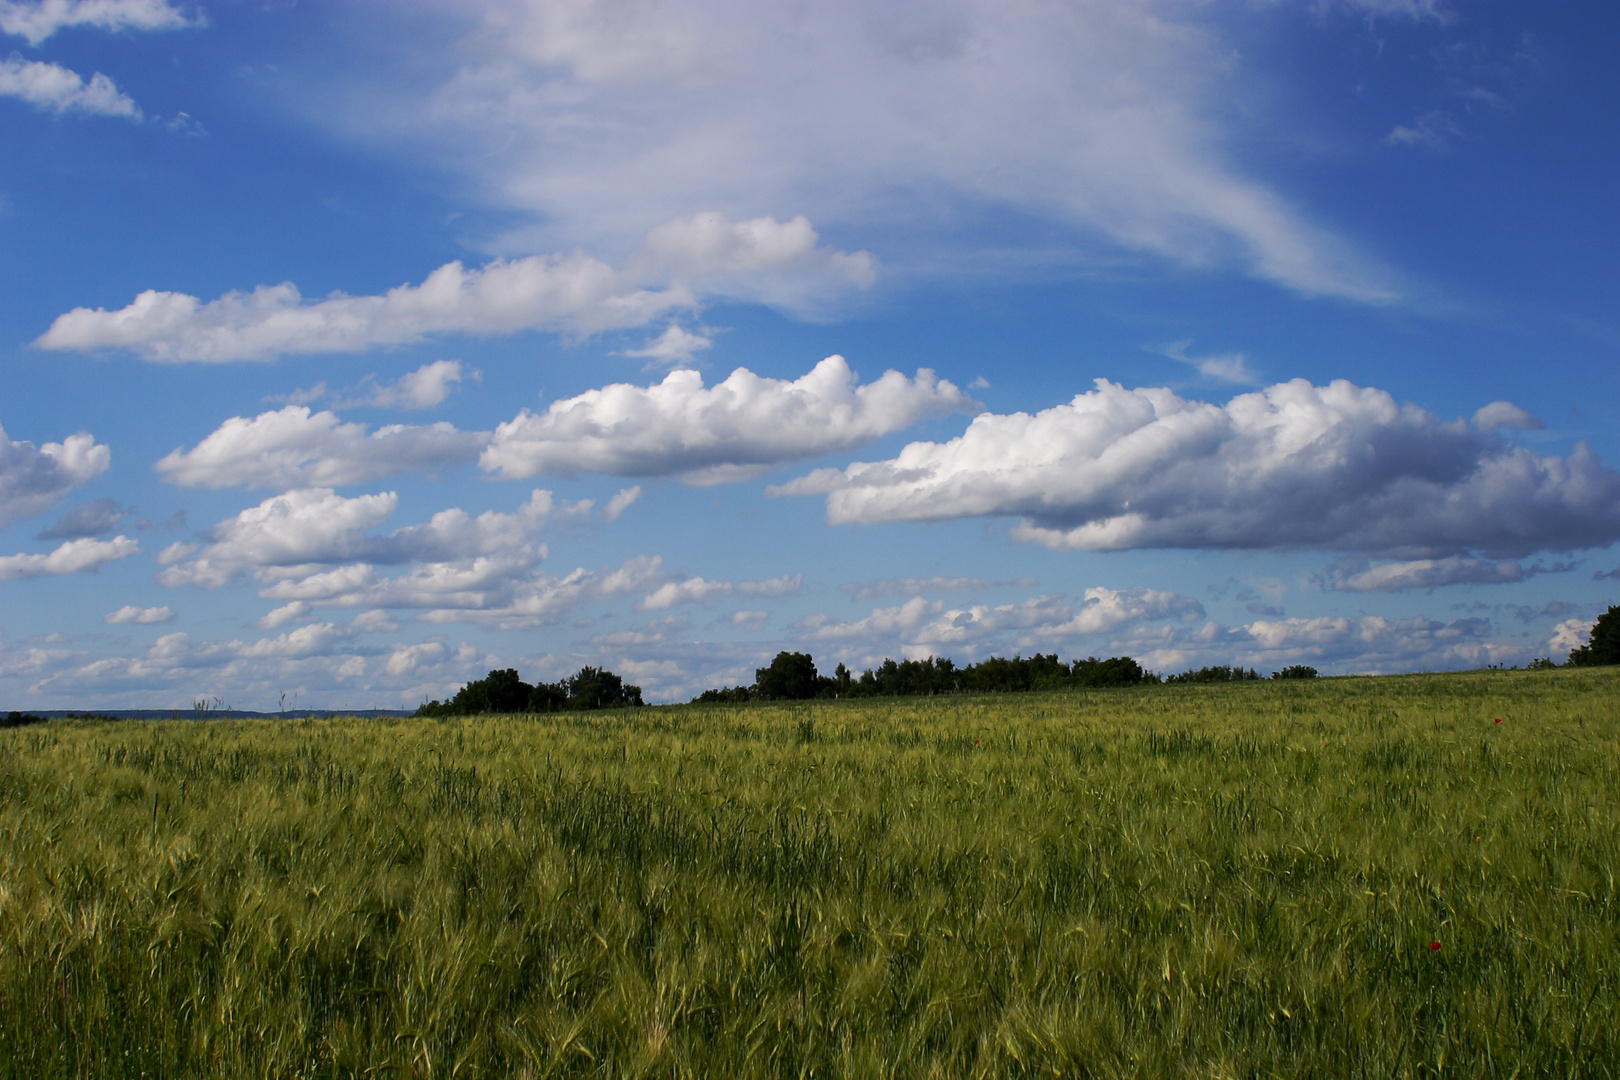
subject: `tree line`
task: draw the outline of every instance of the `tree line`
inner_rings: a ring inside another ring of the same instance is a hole
[[[997,657],[959,667],[949,657],[884,661],[856,676],[841,662],[829,676],[819,673],[811,653],[780,651],[768,666],[756,669],[754,684],[705,690],[693,701],[707,703],[931,695],[1238,682],[1267,678],[1252,667],[1214,665],[1163,676],[1147,670],[1130,656],[1076,659],[1063,664],[1055,653],[1007,658]],[[467,683],[450,700],[423,702],[414,715],[431,717],[496,713],[539,713],[643,706],[641,687],[628,684],[609,669],[586,666],[574,675],[554,683],[525,684],[514,669],[491,670],[485,678]],[[1566,666],[1620,665],[1620,606],[1611,606],[1592,628],[1588,644],[1571,652]],[[1311,679],[1319,676],[1316,668],[1298,663],[1271,673],[1273,680]],[[39,719],[15,714],[0,720],[0,726],[14,726]],[[1533,661],[1531,668],[1558,667],[1549,658]]]
[[[1149,684],[1226,682],[1262,678],[1255,670],[1226,666],[1208,667],[1162,678],[1129,656],[1077,659],[1065,664],[1054,654],[991,658],[959,668],[951,658],[939,657],[917,660],[886,660],[856,677],[840,662],[831,676],[820,674],[810,653],[782,651],[766,667],[757,669],[753,685],[707,689],[694,700],[701,703],[714,703],[825,698],[908,696],[960,693],[988,693],[1090,688],[1127,687]],[[1273,678],[1309,678],[1317,676],[1315,668],[1297,665],[1273,674]]]
[[[641,687],[625,683],[620,676],[607,669],[585,666],[574,675],[553,683],[541,682],[531,685],[520,680],[516,669],[491,670],[485,678],[467,683],[451,698],[443,702],[432,700],[423,703],[415,712],[415,716],[435,717],[498,713],[540,713],[638,707],[644,705]]]

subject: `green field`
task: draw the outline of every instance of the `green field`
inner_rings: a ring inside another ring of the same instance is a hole
[[[1620,669],[1584,669],[1280,682],[1023,695],[659,708],[524,718],[54,724],[0,732],[0,1075],[20,1077],[160,1076],[1223,1077],[1614,1077],[1620,1064]]]

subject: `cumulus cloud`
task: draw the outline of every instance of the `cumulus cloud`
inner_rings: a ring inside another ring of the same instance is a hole
[[[403,284],[380,296],[335,295],[310,303],[291,282],[230,293],[208,303],[182,293],[146,290],[120,310],[77,308],[58,317],[34,345],[57,350],[129,349],[149,360],[216,362],[267,359],[281,354],[350,352],[409,343],[446,333],[505,334],[526,330],[558,330],[578,335],[643,326],[674,311],[696,309],[706,299],[750,299],[788,308],[811,303],[817,296],[870,285],[874,271],[871,256],[828,250],[804,217],[783,222],[767,217],[735,222],[714,214],[698,214],[653,228],[621,269],[581,252],[495,260],[476,270],[454,261],[435,270],[419,285]]]
[[[1503,428],[1522,430],[1540,429],[1544,427],[1541,420],[1507,401],[1494,401],[1476,411],[1472,418],[1473,426],[1481,431],[1492,431]]]
[[[1221,638],[1218,644],[1239,663],[1262,668],[1301,663],[1363,673],[1466,668],[1529,659],[1525,647],[1496,639],[1490,620],[1473,618],[1441,621],[1421,615],[1397,620],[1375,615],[1353,618],[1338,616],[1257,621]]]
[[[803,574],[792,574],[766,580],[737,582],[711,581],[695,577],[676,582],[667,582],[638,602],[636,609],[646,611],[668,609],[680,604],[691,603],[708,604],[719,597],[740,596],[776,598],[799,594],[802,590]]]
[[[479,460],[483,468],[506,477],[527,477],[542,473],[595,472],[626,476],[678,475],[689,483],[714,483],[751,475],[781,462],[854,447],[928,417],[982,408],[951,383],[922,368],[911,380],[893,370],[862,387],[842,356],[831,356],[795,382],[761,377],[740,367],[721,383],[706,389],[698,371],[679,370],[649,388],[617,383],[551,404],[543,414],[524,413],[500,426]]]
[[[253,571],[262,579],[307,575],[320,565],[347,564],[401,565],[414,562],[453,563],[465,561],[527,565],[545,558],[545,548],[533,541],[540,529],[560,518],[588,512],[590,503],[558,504],[547,490],[535,490],[528,501],[511,515],[488,510],[475,518],[456,507],[438,512],[427,523],[404,527],[382,536],[369,532],[393,516],[399,497],[392,492],[346,498],[328,489],[296,490],[272,497],[213,527],[208,544],[198,550],[159,557],[168,566],[158,577],[163,584],[218,587],[245,572]]]
[[[1432,588],[1455,584],[1503,584],[1521,581],[1544,571],[1542,567],[1511,560],[1496,561],[1454,556],[1441,559],[1414,560],[1377,565],[1362,571],[1337,578],[1332,586],[1339,590],[1360,592],[1377,591],[1390,592],[1422,588]]]
[[[613,496],[609,500],[602,510],[602,516],[609,521],[614,521],[631,505],[638,500],[642,493],[640,485],[634,485],[619,491]]]
[[[1130,389],[1099,379],[1094,390],[1038,414],[980,414],[956,440],[910,443],[892,460],[820,470],[770,491],[779,494],[826,494],[828,520],[836,524],[1020,515],[1012,537],[1062,550],[1116,550],[1139,548],[1331,549],[1401,558],[1441,558],[1457,554],[1515,558],[1536,551],[1604,546],[1620,538],[1620,476],[1581,443],[1566,457],[1542,456],[1461,423],[1442,421],[1385,393],[1339,380],[1320,388],[1300,379],[1236,397],[1224,406],[1183,400],[1168,389]]]
[[[1566,656],[1569,652],[1582,647],[1588,643],[1590,635],[1591,625],[1589,621],[1578,618],[1572,618],[1558,623],[1554,628],[1548,642],[1548,647],[1552,656]]]
[[[37,46],[61,29],[86,26],[108,31],[135,30],[149,31],[175,29],[203,25],[202,15],[191,18],[164,0],[21,0],[0,0],[0,29],[7,34],[25,38],[31,46]]]
[[[1142,253],[1188,267],[1234,267],[1300,292],[1386,302],[1397,292],[1386,273],[1268,186],[1244,175],[1228,145],[1226,103],[1243,94],[1246,72],[1231,61],[1234,45],[1168,7],[1134,4],[939,4],[920,11],[840,1],[781,8],[742,2],[634,6],[539,0],[441,0],[444,10],[470,23],[452,76],[434,86],[407,68],[392,82],[320,87],[321,118],[352,137],[405,144],[464,171],[497,203],[531,212],[550,243],[625,246],[651,221],[709,206],[737,218],[779,206],[799,208],[819,222],[869,234],[929,222],[975,220],[988,211],[1032,222],[1027,248]],[[936,253],[926,269],[954,273],[974,264],[967,229],[956,247]]]
[[[1078,606],[1059,596],[1040,596],[1009,604],[947,608],[942,601],[917,596],[898,606],[875,609],[861,620],[842,620],[826,615],[813,615],[799,621],[795,628],[802,637],[814,641],[847,642],[892,647],[911,658],[950,654],[954,648],[973,654],[979,646],[1031,648],[1088,636],[1127,633],[1152,623],[1185,624],[1203,616],[1203,607],[1195,600],[1170,592],[1141,588],[1119,590],[1097,587],[1086,589]]]
[[[625,351],[623,355],[649,359],[648,367],[671,367],[690,363],[696,353],[712,347],[712,340],[707,336],[690,332],[676,324],[670,324],[663,333],[640,348]]]
[[[1261,381],[1249,367],[1246,356],[1237,352],[1200,356],[1189,355],[1188,350],[1193,344],[1191,338],[1163,346],[1154,351],[1195,368],[1204,377],[1212,380],[1252,386],[1258,385]]]
[[[175,611],[166,605],[142,608],[130,605],[126,605],[103,615],[104,623],[116,625],[121,624],[149,625],[168,623],[175,619]]]
[[[460,431],[445,421],[426,426],[386,425],[369,434],[365,423],[342,423],[332,411],[313,413],[307,406],[292,405],[251,418],[232,417],[190,450],[175,449],[155,464],[156,471],[171,483],[193,487],[289,488],[356,484],[406,472],[431,472],[473,462],[489,439],[488,433]]]
[[[37,448],[29,441],[11,441],[0,427],[0,527],[42,512],[68,492],[86,483],[106,470],[110,463],[110,450],[85,432],[70,436],[60,443],[51,442]]]
[[[52,525],[37,534],[39,539],[75,539],[106,534],[114,530],[118,524],[134,512],[133,508],[122,506],[113,498],[104,498],[78,505],[65,513]]]
[[[869,583],[850,583],[839,587],[854,600],[893,596],[915,596],[938,593],[971,592],[1011,587],[1032,588],[1038,583],[1032,578],[1023,578],[1010,581],[992,581],[978,578],[933,576],[929,578],[885,578]]]
[[[0,61],[0,97],[16,98],[38,109],[59,115],[70,112],[141,120],[142,112],[134,101],[118,89],[113,80],[98,72],[87,82],[75,72],[56,64],[24,60],[15,55]]]
[[[458,388],[463,379],[479,381],[482,373],[476,369],[464,368],[460,361],[442,360],[426,364],[390,383],[379,383],[374,376],[368,376],[353,393],[332,395],[332,408],[370,407],[386,409],[415,410],[430,408],[442,403]],[[300,392],[292,403],[304,404],[329,396],[323,383],[308,391]]]
[[[560,576],[539,571],[548,549],[537,538],[546,526],[589,513],[591,502],[558,503],[548,491],[538,490],[514,513],[487,512],[474,517],[457,508],[438,512],[426,523],[375,533],[394,513],[399,501],[393,492],[345,498],[326,488],[281,493],[214,526],[206,545],[175,544],[160,556],[160,583],[174,587],[192,585],[213,589],[244,578],[258,584],[258,596],[281,605],[254,622],[266,630],[303,618],[316,608],[413,609],[427,622],[484,622],[504,628],[534,627],[554,621],[580,603],[644,591],[665,578],[658,557],[636,557],[611,570],[576,569]]]
[[[47,554],[22,554],[0,557],[0,581],[45,575],[63,575],[97,570],[103,566],[133,554],[140,548],[136,541],[123,536],[118,536],[106,541],[84,538],[65,542]]]

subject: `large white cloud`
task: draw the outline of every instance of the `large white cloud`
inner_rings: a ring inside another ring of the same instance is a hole
[[[141,110],[132,99],[120,91],[112,80],[98,71],[87,82],[76,73],[57,64],[24,60],[14,55],[0,61],[0,97],[17,98],[39,109],[59,114],[73,112],[138,120],[142,117]]]
[[[1339,381],[1320,388],[1298,379],[1234,398],[1224,406],[1184,400],[1167,389],[1128,389],[1099,379],[1095,390],[1036,414],[980,414],[956,440],[910,443],[892,460],[819,471],[772,490],[788,494],[826,493],[828,519],[835,523],[941,520],[973,516],[1020,515],[1013,537],[1060,549],[1105,550],[1158,547],[1264,549],[1321,548],[1412,558],[1482,553],[1495,558],[1606,545],[1620,538],[1620,477],[1581,443],[1566,458],[1541,455],[1460,422],[1444,422],[1385,393]]]
[[[705,388],[699,372],[680,369],[650,388],[618,383],[551,404],[543,414],[524,413],[499,427],[480,460],[482,467],[508,477],[528,477],[544,472],[597,472],[628,476],[681,475],[690,482],[703,483],[735,478],[781,462],[854,447],[928,417],[956,411],[973,412],[980,407],[951,383],[923,368],[911,380],[893,370],[861,387],[843,357],[833,355],[793,382],[760,377],[741,367],[713,387]]]
[[[342,423],[332,411],[313,413],[307,406],[291,405],[250,418],[232,416],[191,450],[175,449],[153,466],[168,482],[191,487],[311,487],[355,484],[406,472],[429,472],[473,462],[489,440],[488,432],[462,432],[446,422],[418,426],[388,425],[368,433],[366,425],[356,422]]]
[[[1277,192],[1239,170],[1226,133],[1239,124],[1230,103],[1262,96],[1236,48],[1183,7],[1137,4],[1010,4],[948,0],[916,9],[846,0],[786,6],[731,2],[670,4],[525,0],[439,0],[439,8],[469,28],[437,82],[413,64],[391,79],[310,86],[308,116],[364,140],[464,171],[493,202],[531,212],[541,224],[507,239],[529,251],[537,243],[626,249],[649,223],[709,206],[737,218],[792,208],[825,225],[895,235],[926,221],[956,235],[925,257],[911,250],[913,264],[952,274],[995,263],[963,257],[976,246],[973,225],[990,215],[1029,223],[1027,249],[1142,252],[1188,266],[1233,266],[1295,290],[1380,301],[1396,292],[1389,277]]]
[[[279,354],[350,352],[417,341],[439,333],[502,334],[525,330],[558,330],[580,335],[641,326],[672,312],[697,308],[705,298],[755,299],[791,308],[826,293],[870,285],[874,271],[871,256],[827,250],[802,216],[783,223],[768,217],[736,222],[702,212],[655,227],[621,268],[581,252],[493,261],[475,270],[453,261],[432,272],[420,285],[403,284],[379,296],[335,295],[310,304],[291,282],[227,294],[209,303],[183,293],[147,290],[122,310],[78,308],[57,317],[35,344],[44,349],[76,350],[129,349],[150,360],[220,362],[271,358]]]
[[[50,442],[36,448],[30,441],[11,441],[0,427],[0,528],[15,520],[41,513],[62,496],[104,472],[110,464],[110,450],[104,445],[97,444],[89,433],[71,435],[60,443]]]
[[[706,388],[699,372],[681,369],[649,388],[617,383],[553,403],[540,415],[524,411],[492,433],[460,431],[449,424],[383,426],[372,432],[359,422],[342,423],[333,411],[312,412],[307,405],[291,405],[250,418],[232,417],[191,449],[175,449],[154,465],[170,483],[199,487],[311,487],[355,484],[405,472],[433,472],[479,460],[484,469],[511,478],[590,472],[640,476],[680,475],[690,483],[713,483],[748,476],[778,463],[854,447],[928,417],[981,408],[955,386],[923,368],[911,380],[893,370],[863,387],[842,357],[833,356],[794,382],[763,377],[740,367],[718,385]],[[639,489],[626,489],[605,510],[611,520],[639,494]]]
[[[0,0],[0,31],[24,38],[35,47],[63,28],[86,26],[109,31],[177,29],[201,24],[201,17],[189,18],[183,11],[163,0]]]

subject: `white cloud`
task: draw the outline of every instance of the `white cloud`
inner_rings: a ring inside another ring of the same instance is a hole
[[[0,97],[17,98],[41,110],[60,114],[71,112],[141,120],[142,112],[133,100],[121,92],[110,78],[100,73],[95,73],[87,83],[76,73],[57,64],[31,61],[13,55],[0,61]]]
[[[497,428],[494,438],[479,460],[482,467],[508,477],[528,477],[544,472],[595,472],[629,476],[679,475],[689,483],[714,483],[750,475],[781,462],[854,447],[930,416],[978,410],[979,406],[949,382],[922,368],[913,380],[893,371],[862,387],[842,356],[831,356],[795,382],[760,377],[741,367],[713,388],[705,388],[699,372],[680,369],[650,388],[617,383],[554,403],[542,414],[524,413]]]
[[[208,303],[186,294],[147,289],[121,310],[78,308],[59,316],[35,343],[40,348],[85,351],[126,348],[150,360],[219,362],[264,359],[283,354],[350,352],[414,342],[445,333],[504,334],[525,330],[558,330],[578,335],[643,326],[674,311],[696,309],[707,298],[753,299],[787,308],[809,304],[818,296],[869,285],[873,274],[872,259],[864,253],[847,254],[820,247],[818,235],[801,216],[784,223],[768,217],[735,223],[713,214],[699,214],[650,229],[642,245],[620,269],[582,252],[494,261],[471,271],[457,261],[438,268],[419,285],[401,285],[380,296],[334,296],[308,304],[291,282],[230,293]]]
[[[695,354],[712,346],[712,341],[709,337],[688,331],[677,324],[670,324],[660,336],[639,349],[627,350],[622,355],[649,359],[649,367],[670,367],[690,363]]]
[[[557,504],[548,491],[538,490],[514,513],[486,512],[474,518],[456,507],[436,513],[428,523],[403,527],[380,537],[369,532],[391,517],[399,502],[394,492],[345,498],[328,489],[305,489],[274,496],[213,527],[209,544],[196,551],[180,550],[174,558],[167,550],[159,559],[168,566],[158,577],[163,584],[217,587],[248,571],[264,581],[313,575],[318,567],[343,564],[337,575],[375,574],[373,566],[426,562],[434,566],[470,564],[474,576],[485,577],[493,566],[525,567],[545,558],[545,548],[533,539],[541,529],[555,520],[588,512],[591,503]]]
[[[1389,592],[1423,588],[1432,588],[1455,584],[1501,584],[1521,581],[1542,571],[1539,566],[1527,566],[1517,561],[1494,561],[1456,556],[1440,559],[1425,559],[1382,564],[1362,571],[1337,578],[1332,585],[1338,590],[1362,592],[1375,591]]]
[[[803,574],[792,574],[766,580],[741,582],[709,581],[698,576],[677,582],[667,582],[637,603],[636,609],[646,611],[668,609],[680,604],[691,603],[708,604],[719,597],[740,596],[777,598],[799,594],[802,590]]]
[[[1492,431],[1503,428],[1522,430],[1542,429],[1544,426],[1541,420],[1507,401],[1494,401],[1478,409],[1472,417],[1472,425],[1480,431]]]
[[[852,643],[881,651],[891,648],[910,658],[952,654],[953,650],[973,655],[987,648],[1050,648],[1074,638],[1111,635],[1115,645],[1127,644],[1140,631],[1155,624],[1175,627],[1202,618],[1203,607],[1195,600],[1174,593],[1142,588],[1119,590],[1095,587],[1086,589],[1079,607],[1058,596],[1036,596],[1011,604],[946,608],[942,601],[915,597],[898,606],[874,609],[865,619],[847,621],[820,614],[800,620],[795,629],[808,640]]]
[[[973,516],[1021,515],[1012,538],[1075,551],[1150,548],[1292,549],[1321,548],[1415,559],[1478,553],[1497,558],[1606,545],[1620,538],[1620,476],[1581,443],[1565,458],[1547,457],[1397,402],[1385,392],[1338,381],[1320,388],[1298,379],[1234,398],[1224,406],[1182,400],[1168,389],[1127,389],[1100,379],[1095,390],[1037,414],[979,414],[962,436],[944,443],[912,442],[892,460],[818,471],[769,491],[779,494],[827,494],[827,517],[833,524],[941,520]]]
[[[459,431],[446,421],[424,426],[388,425],[368,434],[366,425],[356,422],[342,423],[331,410],[312,414],[308,406],[290,405],[252,418],[231,417],[191,450],[175,449],[153,466],[168,482],[190,487],[308,487],[356,484],[399,473],[445,469],[474,461],[489,437],[487,433]]]
[[[175,611],[167,606],[160,606],[141,608],[130,605],[126,605],[103,615],[103,621],[108,624],[125,624],[148,625],[172,622],[175,618]]]
[[[1519,663],[1529,658],[1525,647],[1495,639],[1488,619],[1461,619],[1443,622],[1422,615],[1397,620],[1376,615],[1351,618],[1340,616],[1258,621],[1222,638],[1220,644],[1238,664],[1272,669],[1296,663],[1364,673],[1480,667],[1494,663]]]
[[[1578,618],[1572,618],[1558,623],[1554,628],[1548,642],[1548,648],[1552,657],[1566,657],[1570,651],[1583,647],[1589,641],[1591,626],[1590,621]]]
[[[1233,266],[1300,292],[1383,302],[1396,293],[1386,274],[1264,184],[1244,176],[1228,148],[1226,103],[1257,92],[1233,46],[1207,27],[1175,21],[1176,8],[1142,4],[937,4],[918,10],[844,1],[782,7],[749,3],[627,4],[534,0],[455,0],[439,6],[474,25],[457,45],[455,73],[436,85],[405,67],[393,81],[312,88],[309,115],[356,137],[466,170],[493,202],[527,211],[543,223],[508,242],[627,247],[648,222],[709,206],[737,218],[788,206],[850,231],[905,230],[924,218],[957,226],[996,212],[1032,222],[1029,248],[1122,249],[1189,266]],[[958,229],[963,240],[936,255],[931,269],[953,273],[974,265],[971,229]]]
[[[122,506],[113,498],[104,498],[78,505],[65,513],[51,526],[37,534],[39,539],[74,539],[90,536],[98,536],[112,531],[122,521],[135,511],[131,508]]]
[[[345,498],[327,489],[288,492],[268,499],[215,526],[206,546],[174,544],[160,556],[162,585],[216,588],[247,577],[258,585],[258,596],[281,604],[254,623],[269,630],[304,617],[315,608],[416,609],[426,622],[484,622],[503,628],[535,627],[554,621],[579,604],[643,591],[664,579],[658,557],[637,557],[612,570],[594,571],[581,568],[557,577],[537,570],[548,552],[537,536],[547,525],[589,513],[591,502],[557,503],[548,491],[538,490],[514,513],[487,512],[474,517],[457,508],[436,513],[429,522],[378,535],[372,532],[392,515],[399,501],[393,492]],[[355,631],[376,629],[356,621]],[[406,567],[401,573],[386,573],[389,567]]]
[[[1160,354],[1193,367],[1207,379],[1252,386],[1259,385],[1261,379],[1248,367],[1246,355],[1240,353],[1225,353],[1201,357],[1191,356],[1187,351],[1193,343],[1190,338],[1163,346],[1157,350]]]
[[[1038,583],[1033,578],[1025,578],[1009,581],[992,581],[978,578],[934,576],[926,579],[906,578],[884,578],[871,583],[852,583],[839,587],[850,595],[852,600],[891,596],[914,596],[936,593],[971,592],[1010,587],[1032,588]]]
[[[60,443],[51,442],[37,448],[29,441],[11,441],[0,427],[0,527],[42,512],[68,492],[86,483],[106,470],[110,463],[110,450],[85,432],[70,436]]]
[[[0,0],[0,29],[7,34],[25,38],[31,46],[37,46],[61,29],[79,26],[87,26],[108,31],[135,30],[151,31],[184,28],[204,24],[201,15],[193,19],[164,0],[39,0],[33,3],[22,0]]]
[[[443,403],[465,378],[475,382],[481,379],[481,372],[476,369],[464,368],[460,361],[442,360],[426,364],[390,383],[379,383],[369,375],[353,393],[333,395],[332,408],[370,407],[387,409],[416,410],[429,408]],[[295,404],[305,404],[329,396],[324,382],[307,391],[299,391],[285,399]]]
[[[640,485],[634,485],[617,492],[602,509],[602,516],[609,521],[615,521],[627,508],[638,500],[642,493]]]
[[[1410,125],[1398,124],[1385,136],[1384,144],[1394,146],[1414,146],[1436,151],[1446,149],[1452,141],[1462,134],[1461,130],[1451,117],[1439,110],[1429,110],[1416,117]]]
[[[140,548],[136,541],[122,535],[105,541],[86,538],[66,541],[47,554],[22,554],[0,557],[0,581],[44,575],[63,575],[97,570],[106,564],[128,557]]]

